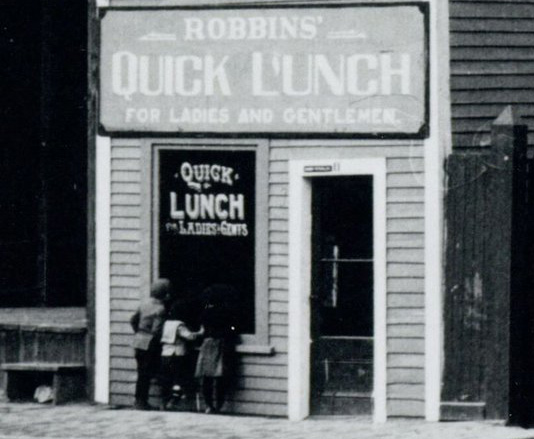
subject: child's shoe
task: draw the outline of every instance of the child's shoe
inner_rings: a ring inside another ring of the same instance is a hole
[[[172,396],[177,400],[179,400],[183,398],[184,394],[183,389],[178,385],[174,385],[172,388]]]

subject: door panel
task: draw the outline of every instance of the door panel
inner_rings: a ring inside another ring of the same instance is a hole
[[[352,177],[339,177],[319,178],[312,181],[312,283],[311,306],[312,310],[311,331],[312,336],[311,357],[311,414],[348,414],[371,413],[371,403],[373,359],[373,247],[372,176]]]

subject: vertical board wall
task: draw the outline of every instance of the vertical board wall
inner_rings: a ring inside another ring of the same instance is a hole
[[[269,215],[269,320],[269,345],[275,348],[275,355],[240,354],[237,389],[226,409],[232,412],[287,416],[288,277],[288,164],[290,159],[387,157],[387,243],[387,382],[388,416],[424,417],[424,150],[422,142],[334,141],[274,140],[270,142],[269,167]],[[143,297],[148,295],[149,274],[151,270],[150,249],[150,218],[151,196],[150,163],[146,163],[151,151],[142,151],[149,145],[138,140],[116,139],[112,141],[111,164],[111,358],[110,392],[112,404],[132,404],[136,376],[129,319]]]

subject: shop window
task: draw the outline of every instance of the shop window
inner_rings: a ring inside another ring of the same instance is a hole
[[[157,248],[154,255],[158,276],[171,279],[177,300],[183,301],[193,324],[198,320],[203,305],[207,298],[204,293],[208,285],[223,284],[231,287],[227,297],[222,298],[233,311],[236,329],[245,341],[261,344],[266,338],[266,300],[267,288],[265,274],[267,262],[264,253],[267,246],[266,213],[266,152],[254,146],[227,145],[228,147],[183,147],[161,146],[156,148],[155,157],[156,163],[154,181],[156,185],[155,232],[157,236],[155,244]]]

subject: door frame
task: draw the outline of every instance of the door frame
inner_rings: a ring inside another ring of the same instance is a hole
[[[310,415],[310,348],[311,336],[310,332],[311,250],[311,179],[338,176],[352,176],[367,175],[373,177],[373,233],[374,261],[373,265],[374,283],[374,329],[373,378],[373,421],[377,423],[386,421],[386,374],[387,368],[386,327],[386,158],[357,158],[359,159],[303,160],[291,160],[289,164],[289,327],[288,354],[288,416],[290,420],[301,420]]]

